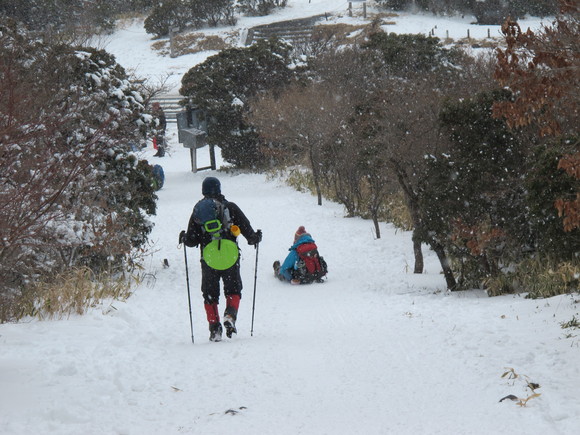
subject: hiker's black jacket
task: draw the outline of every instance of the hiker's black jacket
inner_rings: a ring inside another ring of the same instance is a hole
[[[242,211],[235,203],[227,201],[223,195],[219,195],[216,199],[223,203],[224,207],[229,210],[230,218],[230,223],[239,227],[242,235],[245,237],[249,244],[254,244],[257,240],[258,236],[252,227],[249,221]],[[184,240],[184,244],[189,247],[194,247],[200,245],[202,250],[213,239],[211,234],[204,232],[201,225],[195,222],[194,215],[192,212],[189,222],[187,231]],[[229,232],[223,235],[222,237],[236,242],[236,237]]]

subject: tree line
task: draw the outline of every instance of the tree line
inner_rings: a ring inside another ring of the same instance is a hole
[[[548,16],[555,15],[558,11],[558,0],[377,0],[378,4],[397,11],[411,9],[413,8],[436,14],[474,14],[479,24],[499,24],[509,16],[513,19],[517,19],[528,14],[534,16]]]
[[[55,35],[75,35],[84,32],[91,34],[101,31],[113,30],[115,24],[115,20],[119,15],[129,13],[143,13],[150,9],[156,2],[152,0],[103,0],[99,1],[85,0],[0,0],[0,17],[13,19],[31,31],[51,33]]]
[[[232,25],[236,23],[236,14],[241,13],[247,15],[269,15],[274,9],[287,6],[287,0],[165,0],[158,1],[150,0],[102,0],[98,1],[88,0],[0,0],[0,17],[10,18],[26,26],[28,30],[46,33],[62,38],[66,36],[76,41],[89,35],[113,30],[117,19],[125,14],[146,15],[145,26],[146,31],[158,37],[167,36],[174,27],[181,31],[205,26]]]
[[[375,25],[369,26],[364,42],[348,46],[328,44],[324,51],[309,59],[295,57],[290,45],[279,40],[261,41],[248,48],[224,50],[189,71],[182,80],[183,102],[206,110],[210,140],[221,147],[224,159],[240,167],[258,169],[303,165],[309,169],[300,182],[311,187],[321,205],[324,197],[343,203],[347,215],[368,217],[374,221],[376,236],[380,237],[380,221],[390,214],[394,198],[403,198],[413,236],[416,274],[423,271],[421,246],[426,245],[438,255],[449,290],[483,287],[492,295],[528,289],[533,296],[545,296],[578,288],[580,240],[577,109],[578,105],[578,6],[565,0],[555,23],[536,33],[522,31],[513,20],[503,27],[507,47],[490,56],[471,56],[457,49],[444,47],[438,39],[419,35],[388,34]]]
[[[158,37],[167,36],[174,27],[180,31],[187,29],[195,29],[207,26],[215,27],[219,25],[235,25],[237,21],[237,14],[241,13],[250,16],[262,16],[270,14],[275,8],[286,7],[287,0],[214,0],[210,1],[204,0],[164,0],[155,4],[145,21],[145,30]]]

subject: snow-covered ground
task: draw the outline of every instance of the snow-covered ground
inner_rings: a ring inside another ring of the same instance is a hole
[[[96,45],[116,55],[121,64],[130,72],[149,79],[154,83],[164,82],[170,94],[178,94],[182,76],[193,66],[204,61],[208,57],[216,53],[209,51],[172,58],[168,56],[160,57],[152,47],[158,41],[143,32],[143,20],[126,21],[113,37],[105,37],[95,42]],[[231,35],[238,34],[238,45],[242,44],[241,37],[247,29],[258,25],[325,14],[327,18],[322,24],[344,23],[355,24],[367,22],[380,11],[370,7],[367,11],[367,21],[363,20],[362,3],[353,2],[353,17],[348,16],[348,1],[332,0],[289,0],[287,7],[265,17],[240,17],[235,27],[206,28],[203,32],[209,35],[220,35],[231,42]],[[385,31],[397,33],[420,33],[426,35],[431,34],[442,39],[449,38],[460,41],[468,36],[474,39],[497,38],[501,36],[500,26],[480,26],[472,24],[476,19],[472,16],[439,17],[428,14],[413,14],[405,12],[397,12],[397,17],[386,17],[382,20],[389,23],[382,26]],[[532,17],[520,21],[521,29],[539,30],[544,20]]]
[[[166,183],[160,194],[151,251],[146,261],[146,279],[127,302],[114,302],[84,316],[52,321],[0,325],[0,435],[39,434],[303,434],[574,434],[580,429],[580,330],[562,329],[560,324],[580,317],[580,295],[561,296],[545,300],[529,300],[520,295],[489,298],[481,291],[447,293],[437,260],[432,253],[426,253],[426,274],[411,274],[413,258],[410,235],[383,223],[381,239],[374,239],[371,221],[344,218],[341,205],[326,203],[320,208],[311,195],[297,192],[263,175],[214,172],[191,173],[188,152],[177,143],[175,124],[169,124],[169,155],[157,160],[148,149],[144,156],[164,166]],[[244,294],[240,308],[237,337],[210,344],[200,291],[199,250],[187,249],[195,343],[191,339],[183,247],[177,247],[178,232],[185,227],[194,204],[201,196],[201,182],[208,174],[220,178],[225,196],[238,204],[264,236],[258,253],[254,334],[250,336],[257,250],[241,241]],[[316,240],[330,268],[327,283],[292,287],[273,278],[272,261],[284,258],[297,226],[304,225]],[[151,39],[137,25],[112,37],[109,47],[121,64],[146,77],[172,70],[177,77],[205,57],[201,55],[172,59],[150,52]],[[335,0],[291,0],[288,15],[297,16],[311,6],[313,13],[337,9]],[[530,399],[525,407],[501,398],[511,394],[524,399],[532,395],[526,381],[539,384],[541,396]],[[418,29],[402,19],[398,29],[409,33]],[[515,379],[501,376],[511,368],[520,376]],[[409,23],[438,18],[408,16]],[[208,150],[200,150],[199,157],[204,167]]]

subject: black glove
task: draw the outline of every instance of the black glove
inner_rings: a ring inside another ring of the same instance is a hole
[[[248,244],[251,245],[255,245],[261,242],[262,238],[262,234],[261,230],[258,229],[248,240]]]
[[[179,238],[178,243],[180,244],[184,244],[186,239],[186,231],[184,230],[182,230],[179,235]]]

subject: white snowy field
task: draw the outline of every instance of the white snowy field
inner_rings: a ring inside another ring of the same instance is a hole
[[[128,301],[107,304],[82,317],[0,325],[0,434],[102,434],[137,435],[172,434],[452,434],[574,434],[580,426],[580,329],[561,329],[561,324],[580,317],[580,295],[561,296],[544,300],[528,300],[523,295],[489,298],[481,291],[447,293],[436,257],[426,250],[426,274],[411,274],[413,258],[410,234],[383,223],[381,239],[374,239],[371,221],[344,218],[342,206],[326,202],[321,208],[311,195],[298,192],[263,175],[215,171],[191,172],[188,151],[177,142],[175,124],[169,124],[170,150],[164,159],[153,158],[151,148],[143,154],[151,162],[162,164],[167,179],[159,197],[151,250],[146,262],[146,278]],[[237,203],[264,236],[258,252],[241,238],[244,290],[238,320],[239,335],[219,343],[210,343],[200,290],[199,250],[187,249],[195,344],[191,341],[184,252],[177,244],[178,232],[186,227],[193,205],[201,196],[201,181],[208,175],[219,177],[225,197]],[[330,268],[325,284],[292,287],[273,278],[272,261],[284,258],[298,225],[305,225],[316,241]],[[109,44],[120,63],[144,75],[173,68],[177,77],[203,58],[168,59],[149,51],[151,41],[141,28],[134,27],[130,42],[122,31]],[[526,381],[541,385],[525,407],[501,398],[511,394],[523,399],[532,395]],[[330,6],[341,2],[292,0],[289,14],[300,6]],[[250,335],[257,253],[254,332]],[[199,150],[200,166],[207,164],[207,150]],[[511,368],[520,376],[515,379],[501,376]]]
[[[96,45],[116,55],[118,60],[128,71],[149,79],[154,83],[164,82],[170,94],[178,95],[181,79],[184,73],[216,52],[208,51],[172,58],[168,56],[159,56],[151,47],[157,42],[144,32],[142,20],[126,21],[112,37],[105,37],[94,42]],[[321,24],[347,23],[354,24],[369,23],[371,18],[381,11],[369,6],[367,10],[367,21],[363,20],[362,2],[353,2],[353,16],[349,17],[348,8],[349,2],[340,0],[288,0],[288,6],[265,17],[240,17],[236,26],[203,29],[203,33],[222,36],[227,40],[242,46],[242,37],[248,29],[254,26],[275,22],[327,14],[327,19]],[[385,31],[397,33],[420,33],[426,35],[431,34],[441,39],[450,38],[454,40],[461,40],[469,36],[475,40],[489,37],[496,38],[501,37],[500,26],[481,26],[473,24],[476,19],[472,16],[463,16],[443,17],[419,13],[397,12],[397,17],[386,17],[382,20],[389,23],[382,26]],[[532,17],[519,21],[522,28],[536,30],[550,21]],[[168,41],[168,37],[161,40]],[[370,5],[374,2],[366,2]]]

